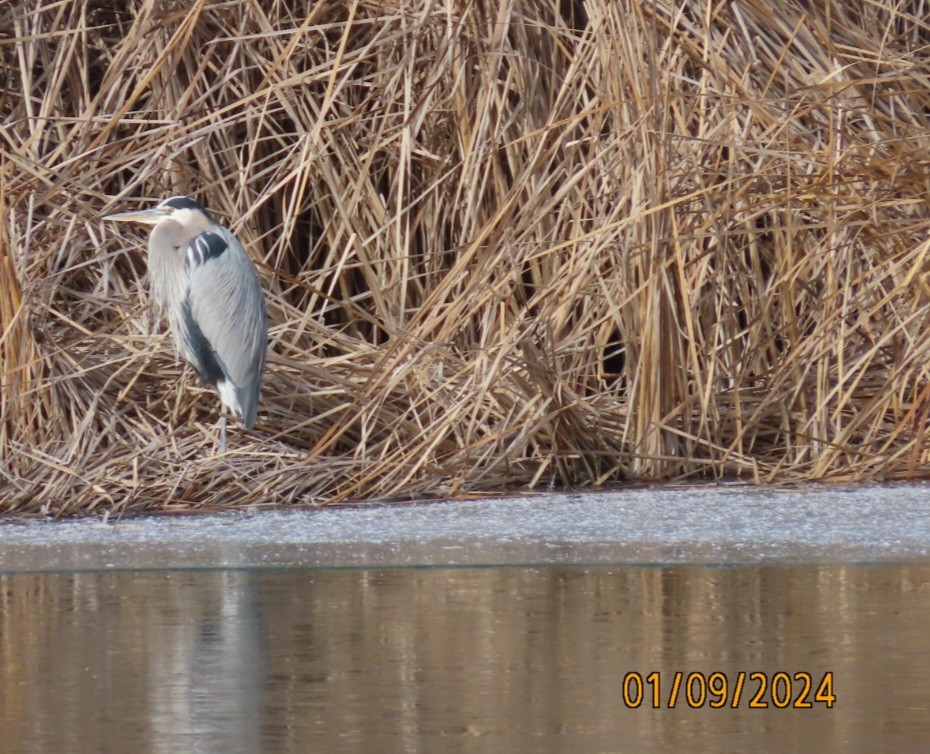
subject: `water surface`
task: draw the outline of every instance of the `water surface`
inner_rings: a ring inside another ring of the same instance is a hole
[[[551,752],[730,751],[773,750],[834,752],[915,750],[930,737],[930,564],[843,565],[839,564],[729,567],[653,566],[138,571],[0,574],[0,753],[83,752]],[[834,707],[749,709],[748,693],[736,708],[692,708],[683,697],[673,709],[666,698],[676,671],[724,675],[734,684],[739,672],[833,675]],[[659,672],[664,696],[659,709],[625,706],[622,686],[628,672]]]
[[[930,736],[930,486],[898,485],[784,490],[712,486],[349,509],[64,522],[40,521],[0,525],[0,754],[131,752],[519,752],[919,751]],[[635,709],[623,698],[637,693],[639,678],[644,692]],[[816,691],[824,677],[832,680],[824,698],[817,702]],[[749,706],[764,681],[763,709]],[[709,694],[723,682],[726,696]]]

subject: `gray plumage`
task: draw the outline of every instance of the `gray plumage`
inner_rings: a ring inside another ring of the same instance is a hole
[[[189,197],[171,197],[152,209],[107,216],[103,219],[136,221],[154,225],[148,244],[148,266],[153,298],[166,317],[178,350],[203,380],[215,386],[222,403],[241,419],[244,427],[251,428],[255,422],[267,344],[267,319],[263,295],[252,259],[232,233],[217,223],[201,205]]]

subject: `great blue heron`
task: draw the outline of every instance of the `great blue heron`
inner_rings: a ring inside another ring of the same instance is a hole
[[[264,299],[253,262],[241,244],[231,232],[216,222],[201,204],[190,197],[170,197],[153,208],[104,216],[104,220],[138,222],[154,226],[148,241],[148,267],[153,297],[157,305],[165,314],[179,352],[204,381],[215,386],[223,405],[240,418],[245,428],[251,428],[255,422],[267,344],[267,320]],[[221,451],[226,449],[225,412],[221,419]]]

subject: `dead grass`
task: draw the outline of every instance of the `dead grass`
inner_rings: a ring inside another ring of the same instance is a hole
[[[660,480],[736,475],[756,481],[909,477],[929,471],[930,351],[928,261],[930,133],[930,6],[925,2],[518,0],[321,0],[299,15],[284,0],[167,1],[42,0],[0,6],[0,307],[2,510],[59,514],[462,494],[517,486],[598,485],[625,478]],[[258,427],[233,434],[229,454],[213,456],[218,402],[179,363],[147,304],[143,232],[106,227],[99,216],[179,193],[195,195],[238,233],[259,264],[269,300],[272,344]]]

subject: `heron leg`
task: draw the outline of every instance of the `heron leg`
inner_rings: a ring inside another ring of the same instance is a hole
[[[219,451],[221,454],[227,452],[227,433],[226,429],[227,421],[225,407],[221,413],[219,425],[220,432]]]

